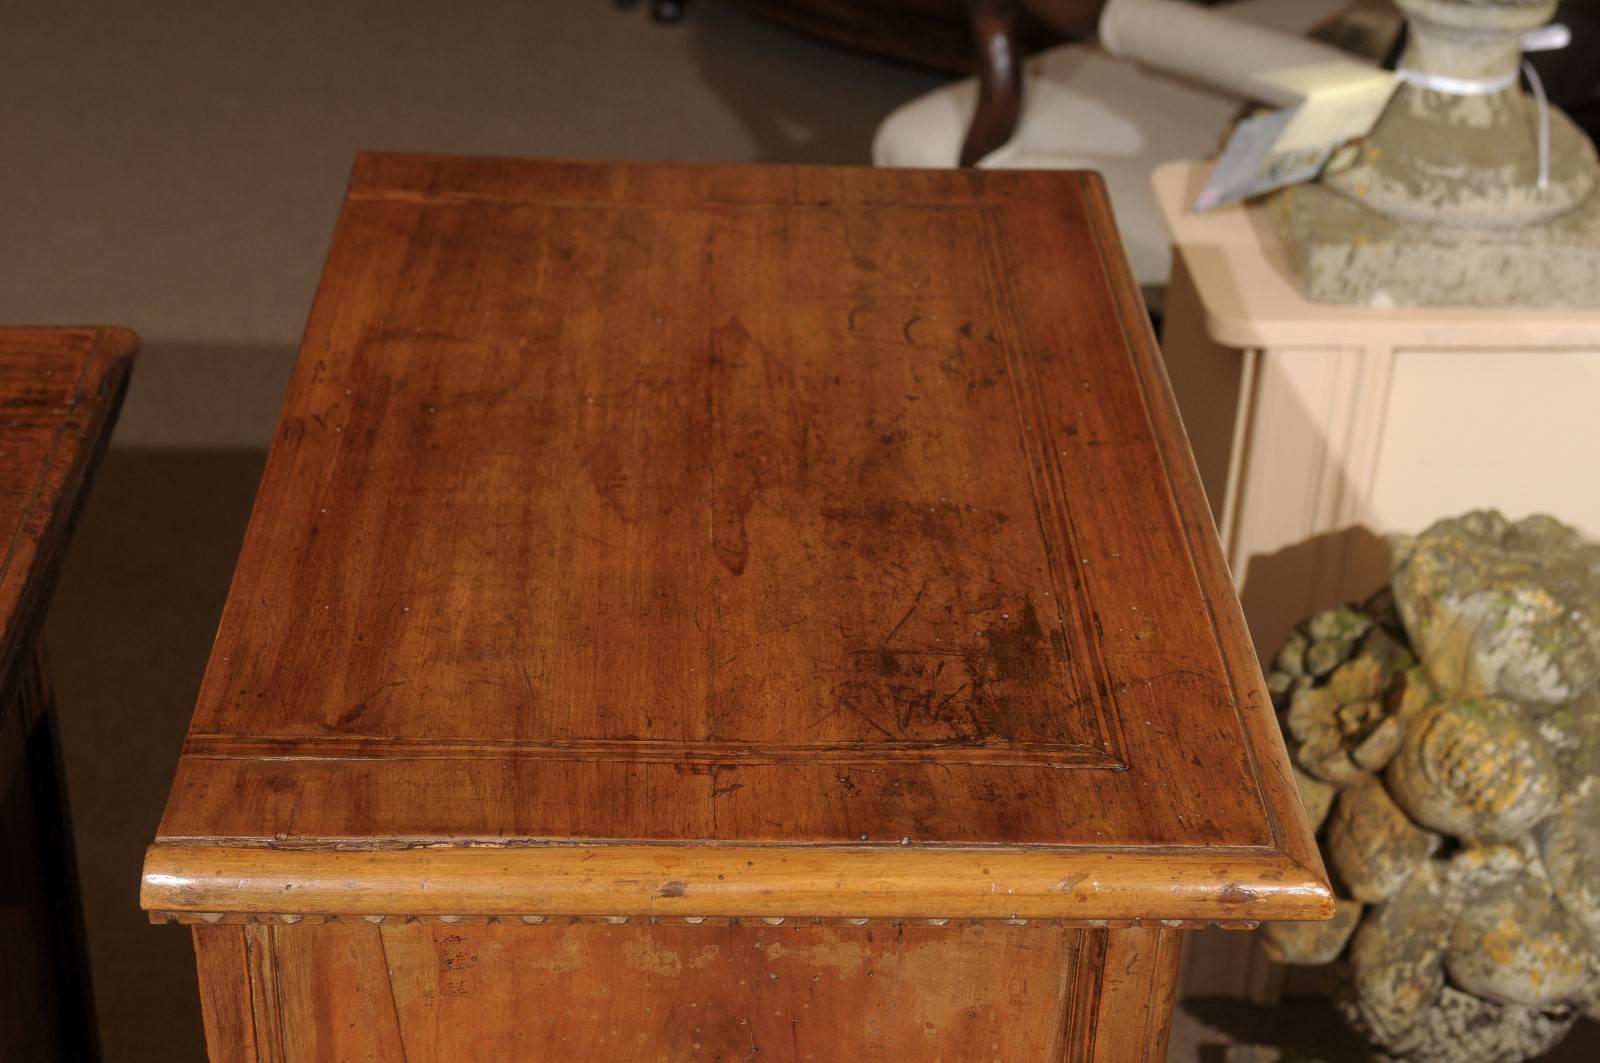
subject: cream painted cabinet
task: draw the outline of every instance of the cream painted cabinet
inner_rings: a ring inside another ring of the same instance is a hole
[[[1209,164],[1182,162],[1159,167],[1154,178],[1156,197],[1175,240],[1174,270],[1166,306],[1164,353],[1227,554],[1260,651],[1272,652],[1290,624],[1308,612],[1369,591],[1386,576],[1385,533],[1420,530],[1439,517],[1494,506],[1515,517],[1543,510],[1600,537],[1600,309],[1370,308],[1309,303],[1296,292],[1281,250],[1259,209],[1238,206],[1197,214],[1186,210]]]

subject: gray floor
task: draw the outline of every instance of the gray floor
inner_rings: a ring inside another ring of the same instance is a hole
[[[187,935],[143,922],[135,897],[143,845],[154,832],[353,153],[364,148],[671,160],[864,162],[875,123],[895,105],[941,82],[931,75],[814,44],[710,0],[698,0],[687,25],[667,28],[601,0],[486,0],[473,4],[286,1],[259,6],[180,0],[140,4],[87,1],[7,10],[0,38],[0,145],[0,233],[6,249],[0,322],[128,324],[146,341],[120,428],[82,517],[48,624],[62,716],[103,1042],[109,1061],[181,1061],[203,1058]],[[1274,1029],[1325,1029],[1326,1012],[1293,1008],[1273,1016],[1201,1006],[1180,1019],[1172,1059],[1212,1058],[1198,1047]]]

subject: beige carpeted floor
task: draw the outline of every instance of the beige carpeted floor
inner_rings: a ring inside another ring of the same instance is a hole
[[[149,4],[88,1],[8,7],[0,37],[0,228],[5,250],[0,322],[122,324],[138,329],[146,343],[117,435],[80,523],[49,620],[102,1036],[108,1061],[183,1061],[203,1058],[188,936],[143,922],[135,897],[142,848],[154,832],[353,153],[364,148],[670,160],[864,162],[875,123],[895,105],[938,84],[941,78],[812,43],[710,0],[698,0],[686,25],[665,28],[601,0],[492,0],[446,5],[408,0],[239,4],[178,0]],[[1200,1045],[1246,1035],[1263,1017],[1229,1007],[1182,1019],[1171,1058],[1193,1061]]]

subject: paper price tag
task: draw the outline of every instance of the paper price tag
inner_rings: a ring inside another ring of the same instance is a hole
[[[1401,82],[1393,72],[1353,63],[1332,63],[1286,69],[1261,75],[1258,79],[1304,96],[1303,100],[1293,111],[1293,118],[1280,135],[1275,147],[1276,151],[1292,151],[1315,147],[1332,146],[1365,136],[1376,123]]]
[[[1342,62],[1285,69],[1260,76],[1262,80],[1297,93],[1305,98],[1295,107],[1260,115],[1241,122],[1230,138],[1194,207],[1204,210],[1316,178],[1332,154],[1345,143],[1366,135],[1384,111],[1400,82],[1393,72]]]
[[[1331,148],[1274,153],[1274,144],[1293,118],[1294,111],[1290,109],[1271,112],[1247,119],[1236,127],[1194,205],[1196,210],[1206,210],[1294,183],[1312,179],[1318,174],[1331,153]]]

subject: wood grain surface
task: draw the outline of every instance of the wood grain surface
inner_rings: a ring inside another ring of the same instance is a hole
[[[145,882],[144,905],[158,913],[456,913],[584,914],[609,897],[620,913],[683,909],[674,881],[706,900],[696,914],[1002,916],[1001,880],[1019,883],[1015,910],[1046,918],[1243,919],[1320,917],[1331,903],[1151,336],[1096,175],[631,165],[372,155],[359,158]],[[729,862],[743,859],[760,885],[741,892]]]
[[[130,331],[113,328],[0,328],[0,713],[32,648],[84,483],[109,435],[139,341]]]

